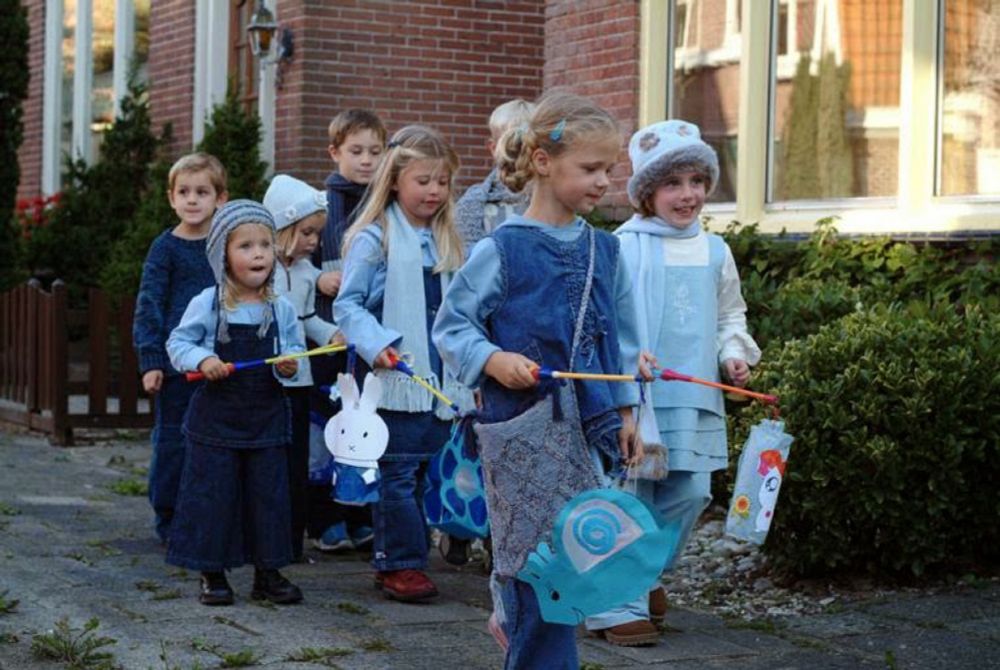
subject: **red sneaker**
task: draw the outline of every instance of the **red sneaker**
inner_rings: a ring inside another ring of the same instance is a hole
[[[403,602],[414,602],[426,600],[438,596],[438,591],[435,585],[424,572],[412,569],[379,572],[376,578],[377,583],[381,577],[381,590],[387,598],[393,599]]]

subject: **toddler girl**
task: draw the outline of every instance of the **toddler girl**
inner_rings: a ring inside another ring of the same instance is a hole
[[[224,363],[260,359],[304,350],[295,310],[286,299],[275,296],[272,285],[274,273],[274,221],[267,209],[255,201],[236,199],[215,213],[206,243],[206,252],[217,284],[195,295],[166,343],[171,362],[179,372],[199,370],[208,381],[194,393],[183,424],[188,447],[177,507],[168,544],[167,563],[202,571],[200,602],[207,605],[231,605],[235,597],[223,571],[250,562],[256,567],[251,597],[282,604],[300,602],[303,594],[277,571],[291,561],[287,452],[290,437],[288,407],[278,378],[293,378],[298,368],[295,359],[234,372]]]

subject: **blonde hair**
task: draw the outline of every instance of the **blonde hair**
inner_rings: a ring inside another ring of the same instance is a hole
[[[508,129],[526,124],[530,118],[535,108],[534,104],[519,98],[501,104],[494,109],[489,118],[488,123],[492,138],[497,139]]]
[[[172,166],[168,174],[168,191],[172,193],[178,176],[183,173],[194,173],[204,171],[208,173],[210,180],[218,195],[227,191],[227,173],[221,162],[214,156],[200,151],[182,156]]]
[[[326,223],[326,211],[316,211],[279,230],[276,235],[275,249],[276,257],[286,266],[293,260],[291,257],[291,251],[297,243],[299,234],[299,226],[305,222],[314,219],[322,222],[321,227]]]
[[[374,132],[382,144],[386,141],[387,131],[381,120],[375,112],[363,109],[348,109],[336,115],[331,121],[328,127],[329,144],[338,149],[350,134],[366,129]]]
[[[235,309],[239,303],[235,296],[239,294],[239,288],[230,273],[228,253],[229,237],[230,232],[226,237],[224,253],[225,271],[220,300],[226,309],[231,310]],[[258,296],[264,303],[271,303],[277,298],[273,286],[273,281],[275,269],[273,265],[270,274],[263,285],[257,289]],[[272,226],[256,221],[245,222],[236,227],[250,225],[259,226],[270,232],[273,243],[275,237],[274,230]],[[277,255],[274,260],[277,262]]]
[[[514,192],[521,192],[529,182],[536,178],[532,155],[536,149],[541,149],[553,157],[557,157],[579,142],[597,142],[615,139],[621,142],[621,133],[617,121],[606,111],[588,99],[567,92],[555,91],[541,97],[526,124],[508,129],[501,137],[497,144],[496,157],[502,181]]]
[[[433,272],[454,271],[463,264],[463,245],[454,225],[453,180],[459,165],[458,156],[437,131],[425,126],[411,125],[397,131],[387,146],[387,151],[372,180],[362,209],[344,236],[342,256],[346,257],[354,238],[368,225],[374,223],[382,228],[382,249],[387,253],[390,242],[384,212],[396,199],[394,188],[397,184],[400,174],[414,162],[424,160],[441,161],[449,176],[449,194],[432,218],[430,226],[436,242],[439,260]]]

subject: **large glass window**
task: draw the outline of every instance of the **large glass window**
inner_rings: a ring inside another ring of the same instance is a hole
[[[939,134],[938,190],[941,195],[1000,195],[1000,70],[996,64],[1000,42],[1000,0],[946,0],[945,5],[943,39],[943,79],[941,87]]]
[[[89,162],[95,162],[98,156],[104,133],[111,125],[114,119],[114,93],[113,76],[114,54],[114,31],[115,27],[114,0],[93,0],[93,21],[92,52],[93,72],[91,90],[91,109],[90,130],[91,134]]]
[[[739,25],[732,15],[738,12],[738,2],[723,0],[673,0],[672,36],[674,69],[670,97],[670,117],[684,119],[699,126],[704,140],[716,149],[720,162],[720,183],[711,199],[717,202],[733,202],[736,198],[736,148],[739,106],[740,75],[739,48],[734,48],[733,29]]]
[[[61,46],[62,80],[61,107],[59,133],[60,157],[72,155],[73,98],[75,59],[76,0],[64,0],[62,41]],[[57,171],[61,170],[61,166],[57,166]]]
[[[898,193],[899,102],[902,38],[902,0],[775,0],[774,5],[774,51],[770,197],[771,201],[855,197],[894,196]],[[782,58],[794,57],[794,67],[780,67]]]

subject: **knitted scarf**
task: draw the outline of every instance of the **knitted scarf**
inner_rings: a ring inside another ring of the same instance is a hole
[[[425,296],[423,289],[423,252],[420,237],[410,224],[397,203],[393,202],[386,210],[385,215],[388,250],[386,281],[381,324],[402,334],[401,348],[412,355],[410,366],[413,371],[458,404],[463,414],[472,409],[474,404],[471,390],[459,383],[446,363],[443,370],[445,382],[443,386],[435,373],[430,369],[429,342]],[[383,380],[383,392],[380,407],[396,411],[417,412],[435,410],[437,416],[443,420],[449,420],[455,416],[449,407],[438,401],[435,409],[435,397],[400,371],[381,369],[376,374]],[[442,295],[446,292],[452,273],[439,273]]]

